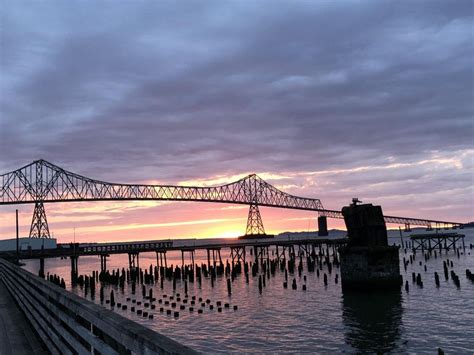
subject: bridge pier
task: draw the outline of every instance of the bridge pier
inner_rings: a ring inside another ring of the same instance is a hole
[[[325,216],[319,216],[318,219],[318,236],[328,236],[327,221],[327,217]]]
[[[231,249],[231,253],[232,263],[237,263],[240,261],[242,261],[245,265],[246,259],[246,248],[245,246],[241,247],[237,246],[237,247],[234,246],[229,249]]]
[[[262,264],[265,255],[268,260],[269,257],[268,246],[262,246],[254,245],[254,252],[255,262],[258,263],[258,259],[260,256],[261,262]]]
[[[132,270],[134,269],[139,270],[139,252],[130,252],[129,254],[128,252],[129,264],[129,269]]]
[[[216,268],[216,257],[220,258],[219,259],[220,265],[223,265],[221,255],[221,248],[219,247],[215,248],[206,248],[207,250],[208,268],[210,268],[211,264],[210,253],[212,250],[212,259],[214,268]]]
[[[293,244],[288,246],[288,253],[289,259],[295,259],[295,257],[296,253],[295,255],[294,245]]]
[[[464,248],[464,235],[456,233],[437,233],[435,234],[422,234],[414,235],[410,236],[410,239],[413,251],[421,250],[424,251],[425,249],[430,252],[438,248],[440,253],[442,250],[444,240],[444,249],[447,250],[452,249],[450,248],[456,249],[456,242],[461,240]]]
[[[110,256],[107,254],[102,254],[100,255],[101,267],[101,272],[103,272],[107,271],[107,258]]]
[[[276,256],[278,261],[280,262],[282,260],[286,260],[285,252],[286,250],[286,246],[284,245],[278,246],[280,245],[276,244]],[[281,247],[281,254],[279,247]]]
[[[157,265],[159,268],[163,267],[167,268],[166,250],[156,250]]]
[[[307,244],[300,244],[302,243],[298,244],[298,254],[300,257],[301,253],[302,251],[304,255],[304,256],[308,256],[312,253],[310,251],[311,246]]]
[[[411,232],[411,230],[410,223],[405,223],[405,226],[404,231],[407,232]]]
[[[184,258],[185,252],[189,252],[191,255],[192,269],[194,270],[195,265],[194,262],[195,249],[194,248],[192,249],[181,249],[182,259],[182,266],[184,270],[185,264],[185,256]]]

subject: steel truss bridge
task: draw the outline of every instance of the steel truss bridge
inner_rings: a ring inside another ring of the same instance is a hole
[[[278,189],[254,174],[245,177],[235,182],[220,186],[210,187],[128,184],[112,183],[96,180],[70,172],[44,160],[37,160],[23,167],[11,172],[0,175],[0,205],[23,204],[35,204],[30,233],[30,238],[50,238],[44,203],[60,202],[150,200],[189,201],[240,204],[250,205],[247,223],[246,235],[255,236],[266,236],[259,210],[259,206],[311,211],[317,212],[320,218],[343,218],[341,211],[325,209],[319,199],[300,197],[288,194]],[[456,227],[462,223],[415,218],[384,216],[386,223],[403,224],[409,229],[410,225],[426,226],[429,230],[433,227]]]

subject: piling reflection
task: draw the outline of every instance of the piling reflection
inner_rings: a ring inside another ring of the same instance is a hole
[[[350,344],[357,352],[365,353],[369,352],[384,353],[394,350],[400,337],[402,317],[401,292],[397,291],[383,293],[379,292],[344,292],[342,296],[343,300],[343,321],[345,329],[345,333],[346,343]]]

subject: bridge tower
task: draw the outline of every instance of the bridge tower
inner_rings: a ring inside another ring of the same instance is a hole
[[[259,209],[257,204],[251,204],[249,210],[247,222],[246,233],[244,234],[249,235],[264,235],[265,233],[263,223]]]
[[[51,238],[45,210],[44,205],[42,201],[36,201],[31,224],[29,238]]]
[[[238,238],[241,239],[252,239],[271,238],[274,236],[267,233],[266,235],[262,219],[259,208],[257,203],[251,203],[249,209],[246,231],[245,235]]]

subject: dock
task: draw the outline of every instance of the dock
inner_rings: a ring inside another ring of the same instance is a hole
[[[447,250],[456,248],[456,243],[460,241],[465,249],[464,237],[466,236],[464,234],[454,233],[430,233],[428,234],[414,234],[410,236],[411,247],[413,251],[422,250],[422,251],[426,250],[430,252],[437,249],[442,250],[443,248]]]
[[[104,354],[195,354],[194,350],[105,308],[65,290],[50,282],[32,274],[9,262],[0,258],[0,326],[4,329],[0,329],[0,354],[40,354],[44,353],[59,354],[93,354],[98,352]],[[40,345],[39,338],[45,347]]]
[[[256,259],[268,254],[269,247],[275,247],[279,259],[302,252],[306,254],[313,252],[316,248],[321,249],[322,245],[336,247],[347,244],[347,238],[322,238],[315,235],[311,236],[295,237],[290,238],[283,236],[272,238],[240,239],[204,239],[135,241],[129,242],[58,244],[56,248],[48,249],[37,249],[21,250],[18,254],[14,251],[0,252],[0,257],[9,260],[40,259],[39,275],[44,276],[44,259],[49,258],[69,258],[71,262],[71,270],[72,274],[78,274],[77,260],[81,256],[88,256],[95,255],[101,258],[101,271],[105,271],[108,257],[112,254],[128,254],[130,269],[139,267],[139,259],[140,253],[149,252],[155,252],[158,266],[167,266],[166,253],[172,251],[180,251],[182,255],[182,263],[184,267],[185,254],[190,256],[192,261],[197,250],[206,250],[210,266],[211,255],[213,260],[222,260],[221,249],[229,249],[229,256],[233,262],[241,261],[245,263],[248,252]]]
[[[0,278],[0,354],[4,355],[17,354],[33,354],[37,355],[44,354],[48,354],[48,352],[25,316],[20,310],[12,297],[9,293],[4,283]]]

